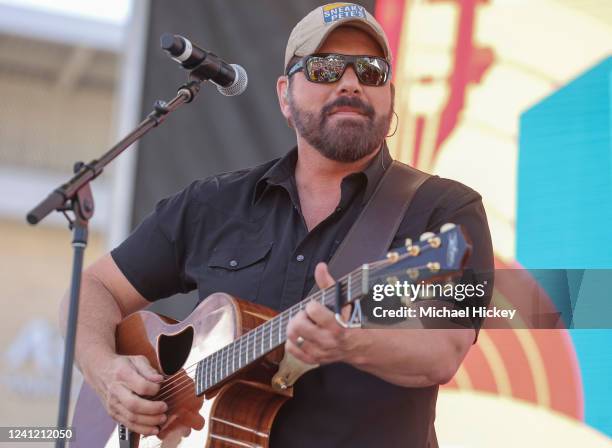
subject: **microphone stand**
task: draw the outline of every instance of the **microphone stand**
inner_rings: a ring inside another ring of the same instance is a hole
[[[159,100],[155,102],[154,109],[136,128],[98,159],[94,159],[88,163],[78,162],[74,165],[74,177],[54,190],[27,214],[27,221],[33,225],[37,224],[54,210],[61,212],[67,219],[73,234],[72,245],[74,254],[73,258],[68,316],[66,333],[57,428],[67,430],[67,425],[76,335],[79,300],[84,252],[88,241],[88,224],[94,213],[94,202],[90,186],[90,182],[102,173],[103,169],[107,165],[133,143],[141,138],[149,131],[163,122],[169,113],[173,112],[184,104],[191,102],[199,92],[201,82],[208,79],[195,69],[190,74],[189,81],[180,87],[175,97],[167,103]],[[65,439],[59,438],[56,443],[56,447],[61,448],[65,447]],[[73,219],[68,214],[69,210],[73,213]]]

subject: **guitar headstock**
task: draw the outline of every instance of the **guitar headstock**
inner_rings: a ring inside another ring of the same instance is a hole
[[[461,272],[471,251],[471,245],[461,227],[450,223],[442,225],[438,234],[428,232],[421,235],[417,243],[407,239],[403,247],[393,249],[387,255],[386,259],[372,264],[370,270],[370,283],[376,283],[382,282],[392,284],[398,281],[402,282],[406,281],[410,283],[432,281],[438,278],[448,277]]]

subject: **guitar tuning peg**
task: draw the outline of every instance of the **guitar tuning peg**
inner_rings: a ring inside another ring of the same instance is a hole
[[[410,268],[406,270],[406,274],[408,275],[411,280],[415,281],[419,276],[419,270],[414,268]]]
[[[439,262],[430,262],[428,263],[427,264],[427,268],[433,273],[439,272],[441,267]]]
[[[395,251],[391,251],[387,253],[386,258],[392,262],[393,263],[397,262],[399,259],[399,253]]]
[[[419,238],[420,241],[426,241],[430,239],[435,236],[435,234],[431,232],[426,232],[422,234],[421,234]]]
[[[412,246],[412,239],[410,238],[406,238],[404,244],[406,248],[408,248]]]
[[[399,283],[399,280],[397,276],[390,276],[386,278],[386,283],[391,285],[395,285],[395,284]]]
[[[440,228],[440,232],[443,233],[451,230],[455,228],[457,226],[453,223],[444,223]]]

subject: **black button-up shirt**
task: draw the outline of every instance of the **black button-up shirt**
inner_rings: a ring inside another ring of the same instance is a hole
[[[347,175],[341,182],[341,198],[334,212],[309,232],[302,216],[294,172],[298,155],[296,147],[283,157],[252,168],[221,174],[195,182],[174,196],[162,200],[126,241],[112,251],[112,257],[133,286],[147,299],[155,300],[197,288],[201,300],[214,292],[221,291],[265,305],[276,310],[283,310],[303,299],[314,285],[314,268],[319,261],[329,261],[393,159],[384,145],[379,153],[363,171]],[[308,372],[295,384],[294,397],[281,408],[273,426],[271,448],[312,447],[425,447],[430,423],[434,417],[437,386],[422,388],[406,388],[394,385],[343,363],[334,363]],[[422,185],[408,208],[391,247],[401,246],[407,237],[415,240],[425,231],[437,232],[442,224],[449,222],[463,225],[472,240],[474,248],[468,267],[491,271],[493,264],[491,241],[481,198],[476,192],[458,182],[433,176]]]

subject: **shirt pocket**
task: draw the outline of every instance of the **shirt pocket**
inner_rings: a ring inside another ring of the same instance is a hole
[[[261,282],[273,242],[264,244],[235,246],[229,247],[220,246],[214,249],[198,281],[198,289],[201,300],[214,292],[224,292],[245,300],[257,302]]]

